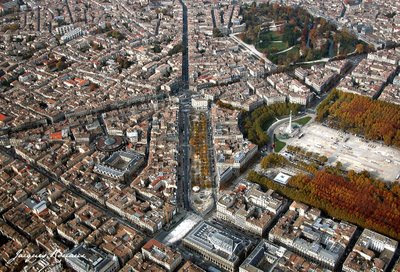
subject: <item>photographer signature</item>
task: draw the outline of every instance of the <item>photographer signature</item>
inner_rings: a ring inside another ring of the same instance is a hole
[[[50,253],[36,254],[26,254],[22,253],[23,249],[19,249],[14,257],[7,261],[7,264],[11,264],[13,262],[17,259],[20,258],[24,259],[26,263],[32,263],[38,259],[40,259],[51,258],[55,260],[55,263],[61,263],[62,259],[65,258],[79,258],[84,257],[84,255],[78,254],[79,255],[68,253],[64,253],[57,249],[49,254]]]

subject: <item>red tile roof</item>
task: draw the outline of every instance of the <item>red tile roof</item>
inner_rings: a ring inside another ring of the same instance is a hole
[[[154,239],[152,239],[148,241],[143,247],[144,249],[149,251],[150,250],[154,247],[152,246],[157,246],[155,247],[162,249],[160,248],[164,248],[164,245],[158,241]]]
[[[52,140],[57,139],[62,139],[62,133],[61,131],[59,132],[51,133],[50,135],[50,139],[54,139]]]

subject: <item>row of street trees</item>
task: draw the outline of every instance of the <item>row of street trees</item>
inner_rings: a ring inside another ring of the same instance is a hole
[[[325,211],[329,215],[335,218],[345,220],[358,225],[362,227],[371,229],[396,239],[400,239],[400,184],[388,184],[370,177],[369,173],[365,171],[358,173],[354,171],[345,172],[339,171],[340,164],[336,167],[328,167],[314,171],[310,174],[299,174],[291,178],[286,186],[280,185],[267,177],[261,175],[254,171],[249,172],[248,179],[265,187],[275,190],[293,200],[302,202]],[[261,167],[268,168],[287,166],[293,164],[279,154],[270,154],[261,161]]]

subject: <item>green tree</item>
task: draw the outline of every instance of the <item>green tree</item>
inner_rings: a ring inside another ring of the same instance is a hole
[[[153,48],[152,49],[154,53],[160,53],[162,50],[159,44],[155,44]]]
[[[224,36],[221,31],[217,28],[213,28],[213,36],[214,38],[219,37],[223,37]]]

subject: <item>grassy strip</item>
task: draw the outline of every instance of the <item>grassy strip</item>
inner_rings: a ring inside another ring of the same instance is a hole
[[[303,126],[309,122],[312,118],[313,117],[307,116],[305,117],[304,117],[300,119],[294,121],[294,123],[296,123],[302,126]]]
[[[278,153],[279,152],[286,146],[286,143],[279,140],[275,138],[274,141],[275,146],[274,151]]]

